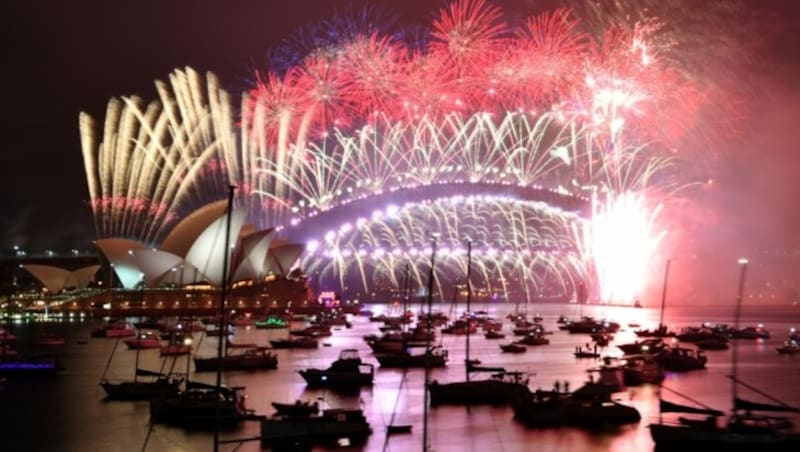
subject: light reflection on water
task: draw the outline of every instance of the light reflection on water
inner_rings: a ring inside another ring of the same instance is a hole
[[[377,332],[378,324],[359,317],[351,330],[343,328],[321,342],[331,344],[315,350],[278,350],[279,370],[250,373],[230,373],[224,377],[225,384],[247,386],[248,405],[262,415],[272,413],[270,402],[321,399],[327,406],[364,409],[374,431],[364,449],[383,450],[386,438],[384,432],[394,412],[396,424],[413,424],[412,434],[391,436],[386,451],[422,450],[423,398],[423,369],[409,370],[404,379],[402,369],[380,369],[361,336]],[[66,371],[53,382],[13,383],[0,392],[3,407],[0,422],[10,434],[10,450],[111,451],[140,451],[149,430],[147,402],[105,402],[98,382],[114,344],[114,339],[91,339],[85,346],[76,343],[87,339],[90,325],[53,324],[70,339],[62,357]],[[520,451],[533,449],[551,451],[624,451],[653,449],[647,424],[658,419],[656,386],[641,386],[619,393],[614,397],[637,408],[643,416],[639,424],[604,432],[588,432],[572,428],[530,430],[512,420],[511,408],[439,406],[429,410],[430,443],[434,451]],[[471,353],[485,364],[530,372],[532,388],[551,388],[555,381],[568,381],[571,388],[578,388],[587,378],[586,370],[594,366],[593,361],[572,358],[574,348],[589,341],[587,335],[572,335],[557,330],[556,319],[562,314],[574,319],[582,314],[613,319],[624,326],[614,343],[624,343],[636,340],[628,323],[639,323],[645,329],[658,325],[658,308],[582,307],[571,305],[538,305],[528,313],[540,312],[548,330],[554,331],[550,346],[530,347],[525,354],[500,354],[498,344],[510,341],[510,326],[505,322],[506,339],[490,341],[477,334],[471,338]],[[791,405],[800,405],[800,357],[780,356],[775,351],[792,325],[797,327],[800,311],[774,312],[744,307],[742,325],[764,323],[773,335],[768,341],[739,340],[739,377]],[[355,394],[339,394],[322,390],[308,390],[296,370],[307,367],[327,367],[343,348],[358,348],[363,359],[376,364],[375,386]],[[725,411],[730,408],[731,351],[709,351],[708,370],[668,375],[664,384],[705,404]],[[152,451],[211,450],[211,434],[156,425],[146,449]],[[431,378],[444,382],[464,379],[464,336],[441,336],[437,339],[450,353],[449,367],[433,370]],[[676,327],[696,325],[706,321],[732,324],[730,308],[705,308],[697,312],[666,313],[666,323]],[[109,369],[109,378],[131,378],[136,354],[120,344]],[[270,338],[286,337],[287,330],[238,329],[235,341],[264,343]],[[140,353],[142,368],[159,369],[158,351],[150,350]],[[258,436],[258,424],[250,421],[226,437]],[[216,351],[214,338],[205,338],[200,344],[199,355],[213,355]],[[37,326],[15,326],[22,348]],[[500,318],[515,306],[493,306],[489,313]],[[191,376],[209,383],[215,381],[213,372]],[[239,451],[259,450],[258,442],[241,444]],[[175,372],[184,372],[186,365],[183,357],[174,362]],[[621,354],[614,346],[606,348],[608,354]],[[225,445],[221,450],[233,450],[236,445]],[[745,389],[739,395],[752,396]]]

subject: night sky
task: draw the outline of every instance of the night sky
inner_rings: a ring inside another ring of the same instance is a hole
[[[214,71],[233,94],[247,87],[252,67],[264,68],[268,49],[302,25],[330,14],[335,7],[368,2],[234,0],[219,1],[173,0],[122,2],[91,0],[75,1],[26,1],[4,2],[0,14],[3,51],[3,120],[0,197],[0,245],[5,253],[15,244],[35,252],[50,249],[89,248],[93,235],[78,132],[78,113],[85,110],[100,122],[109,97],[136,94],[150,100],[156,96],[152,81],[166,78],[173,69],[189,65],[200,71]],[[800,249],[800,210],[798,206],[800,154],[797,144],[800,121],[800,63],[796,54],[799,48],[800,4],[791,0],[747,1],[770,19],[761,24],[768,45],[758,54],[766,73],[753,81],[758,96],[744,138],[720,152],[714,192],[706,200],[714,207],[714,245],[727,241],[748,241],[751,247]],[[404,22],[426,22],[439,2],[425,0],[369,1],[396,12]],[[507,10],[533,11],[559,3],[553,0],[495,2]],[[686,1],[687,9],[699,2]]]

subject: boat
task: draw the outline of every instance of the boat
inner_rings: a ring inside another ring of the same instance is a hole
[[[108,399],[117,400],[145,400],[160,397],[170,397],[178,394],[181,380],[162,373],[139,368],[139,361],[140,347],[134,348],[136,352],[134,366],[133,380],[111,381],[106,377],[119,343],[119,337],[113,347],[100,381],[100,385],[106,393]],[[139,377],[146,377],[144,380]]]
[[[487,339],[501,339],[505,338],[505,334],[499,331],[495,330],[489,330],[484,333],[484,337]]]
[[[237,370],[244,369],[277,368],[277,358],[262,349],[248,349],[243,354],[229,355],[223,353],[224,345],[222,336],[217,343],[217,355],[213,358],[195,358],[196,371],[216,370],[216,385],[188,381],[189,363],[187,356],[187,379],[184,390],[173,396],[156,398],[150,401],[151,422],[161,422],[191,427],[213,427],[215,431],[215,449],[218,444],[216,440],[217,434],[221,428],[232,426],[243,420],[255,418],[253,411],[246,408],[243,387],[226,387],[221,384],[223,368]],[[230,250],[230,234],[226,233],[222,249],[224,254],[222,270],[222,278],[217,329],[221,332],[228,331],[225,311],[228,289],[228,261]],[[229,230],[233,209],[234,185],[229,187],[226,219]]]
[[[113,382],[108,380],[101,380],[100,385],[105,391],[109,400],[148,400],[163,397],[172,397],[177,395],[180,390],[181,379],[171,377],[162,373],[149,371],[142,369],[136,369],[134,380],[130,381]],[[155,380],[144,381],[140,381],[137,377],[155,377]]]
[[[615,391],[598,382],[590,381],[572,393],[568,392],[568,387],[563,393],[557,385],[552,391],[539,390],[517,400],[512,405],[515,420],[524,424],[529,427],[552,427],[569,426],[589,428],[596,428],[606,426],[616,426],[638,422],[642,419],[640,413],[633,407],[621,404],[613,400],[611,396]]]
[[[664,370],[652,354],[643,354],[639,355],[631,355],[625,356],[622,366],[623,378],[624,384],[628,386],[636,386],[644,384],[653,384],[660,383],[665,377]]]
[[[319,403],[315,401],[315,402],[297,400],[293,403],[289,403],[271,402],[271,404],[276,411],[276,415],[283,416],[298,416],[302,417],[309,416],[319,413]]]
[[[525,345],[536,346],[543,345],[547,345],[551,342],[542,335],[537,333],[531,333],[526,335],[521,339],[515,341],[516,344]]]
[[[800,352],[800,346],[797,341],[793,340],[786,340],[782,345],[775,348],[779,354],[790,355],[794,355]]]
[[[290,330],[290,335],[295,336],[325,337],[333,335],[332,334],[330,326],[312,325],[302,329],[298,329]]]
[[[727,334],[714,329],[705,325],[700,327],[689,327],[682,330],[681,333],[676,336],[679,341],[684,342],[695,343],[703,341],[710,341],[712,340],[720,342],[727,342],[728,338]]]
[[[614,338],[614,336],[605,332],[599,332],[591,334],[590,338],[599,346],[604,347],[608,345]]]
[[[128,337],[136,335],[136,331],[132,325],[128,322],[122,321],[117,321],[100,328],[96,328],[91,331],[91,337],[98,338],[104,337],[107,338]]]
[[[357,388],[363,386],[370,386],[373,384],[374,372],[374,365],[362,362],[356,349],[345,349],[340,352],[339,358],[335,361],[326,369],[311,368],[298,371],[309,387],[350,388]]]
[[[319,343],[316,338],[308,336],[301,336],[295,339],[294,338],[282,339],[271,339],[269,342],[272,347],[278,349],[291,349],[295,348],[306,349],[318,348]]]
[[[577,358],[599,358],[600,354],[597,350],[597,345],[595,345],[593,349],[588,347],[584,349],[582,346],[577,346],[572,354]]]
[[[722,341],[715,339],[707,339],[705,340],[698,341],[694,343],[699,349],[704,350],[725,350],[729,349],[728,341]]]
[[[160,356],[179,356],[188,355],[191,351],[191,341],[192,343],[191,335],[188,333],[185,335],[181,333],[172,333],[168,344],[160,347]]]
[[[659,405],[661,415],[659,423],[649,425],[651,436],[659,450],[685,448],[696,450],[745,450],[745,448],[760,447],[770,451],[794,451],[800,449],[800,433],[791,431],[792,423],[785,417],[759,414],[758,412],[800,412],[797,408],[791,407],[781,403],[775,404],[757,403],[735,397],[733,411],[724,423],[720,424],[718,419],[725,413],[705,406],[701,408],[674,403],[661,399]],[[662,413],[680,413],[705,415],[706,419],[699,419],[679,417],[676,423],[664,423]]]
[[[513,342],[508,344],[502,344],[499,346],[502,351],[506,353],[523,353],[527,351],[527,347],[519,342]]]
[[[653,354],[657,354],[666,347],[666,345],[661,338],[655,337],[632,343],[617,345],[617,348],[623,351],[624,354],[629,355],[636,355],[648,353]]]
[[[703,405],[675,391],[669,390],[703,407],[699,408],[679,404],[660,399],[659,423],[649,425],[652,438],[658,449],[713,450],[754,450],[758,448],[771,451],[793,451],[800,450],[800,433],[792,430],[792,423],[785,417],[761,414],[787,412],[800,413],[800,409],[792,407],[737,379],[737,345],[734,341],[732,357],[732,390],[733,408],[726,421],[721,424],[718,419],[722,412]],[[743,386],[771,401],[771,403],[752,402],[738,397],[738,386]],[[738,325],[747,260],[739,260],[741,268],[735,318]],[[706,419],[679,418],[677,422],[667,423],[663,422],[663,413],[671,412],[706,415]]]
[[[194,357],[195,369],[196,372],[216,371],[219,369],[227,371],[248,370],[266,370],[277,369],[278,364],[278,360],[276,355],[267,351],[267,347],[259,347],[255,348],[247,348],[240,353],[232,354],[228,354],[222,357],[208,357],[204,358]]]
[[[477,332],[477,324],[469,320],[459,319],[441,329],[441,334],[447,334],[460,335],[473,334]]]
[[[247,316],[238,316],[232,318],[228,320],[228,324],[237,327],[241,326],[242,327],[255,326],[255,320]]]
[[[273,316],[270,316],[264,320],[260,320],[255,322],[255,327],[258,329],[280,329],[288,327],[288,322],[281,318]]]
[[[132,350],[143,349],[160,348],[161,346],[159,337],[151,331],[145,331],[139,333],[135,338],[127,339],[123,341],[128,348]]]
[[[498,405],[507,404],[513,400],[530,393],[528,386],[529,378],[527,374],[520,371],[508,371],[502,367],[486,367],[480,366],[480,361],[470,358],[470,336],[468,328],[465,337],[466,354],[465,363],[466,369],[464,381],[458,381],[447,383],[441,383],[436,380],[429,382],[427,373],[425,378],[431,406],[446,404],[468,405],[481,404],[493,404]],[[469,312],[472,292],[470,283],[471,265],[471,242],[468,243],[466,283],[467,282],[466,312]],[[432,264],[429,279],[428,301],[429,309],[432,303],[433,266]],[[489,373],[489,378],[472,379],[472,374],[479,372]]]
[[[584,316],[580,320],[566,323],[564,326],[567,331],[571,334],[592,334],[604,332],[607,333],[615,333],[620,329],[620,325],[615,322],[611,322],[603,320],[598,320],[588,316]]]
[[[439,367],[445,367],[447,362],[448,356],[447,350],[445,350],[440,346],[433,346],[424,353],[416,354],[411,354],[407,349],[397,353],[376,353],[375,357],[378,361],[381,367],[392,368],[423,368],[427,366],[432,368]]]
[[[676,346],[671,346],[665,348],[655,356],[656,361],[667,371],[687,371],[704,369],[707,362],[707,358],[702,351],[691,348]]]
[[[448,383],[440,383],[434,379],[428,386],[430,397],[431,405],[453,404],[462,405],[490,404],[495,405],[503,405],[511,402],[530,393],[528,386],[529,379],[526,373],[518,371],[507,371],[503,368],[485,368],[494,371],[489,378],[475,380],[471,379],[463,381]],[[475,366],[467,371],[476,371]],[[478,371],[485,370],[478,367]]]
[[[770,335],[769,331],[762,325],[755,326],[751,326],[739,329],[740,328],[733,328],[728,331],[729,336],[734,339],[769,339]]]
[[[245,407],[245,397],[242,393],[244,387],[233,387],[217,386],[196,382],[189,382],[185,390],[172,397],[162,397],[150,400],[150,415],[152,421],[191,427],[213,427],[218,424],[224,427],[229,427],[247,419],[257,418],[252,411]]]
[[[327,446],[361,446],[371,434],[372,430],[362,410],[358,409],[327,409],[318,414],[310,414],[305,416],[283,415],[277,415],[261,421],[261,446],[273,450],[311,450],[312,446],[318,445]]]
[[[0,361],[0,376],[5,377],[17,377],[21,378],[42,377],[56,377],[60,368],[54,356],[49,354],[43,355],[32,355],[20,357],[16,356],[16,354],[12,357],[4,351],[4,355]]]

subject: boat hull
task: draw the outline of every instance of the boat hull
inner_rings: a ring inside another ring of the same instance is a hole
[[[348,445],[362,445],[371,434],[372,430],[366,420],[339,421],[333,419],[310,417],[303,418],[267,419],[261,422],[261,443],[263,447],[280,448],[292,448],[291,450],[304,450],[293,448],[307,447],[314,445],[340,445],[343,439],[347,440]]]
[[[773,432],[755,433],[737,433],[724,428],[710,427],[706,428],[661,424],[653,424],[649,426],[652,438],[656,444],[657,450],[675,450],[679,449],[688,450],[742,450],[743,448],[760,447],[770,451],[793,451],[800,450],[800,434],[777,434]]]
[[[318,369],[308,369],[299,371],[309,387],[347,388],[356,388],[364,386],[372,386],[373,382],[373,373],[330,372]]]
[[[101,385],[106,392],[108,399],[115,400],[146,400],[165,397],[173,397],[177,395],[179,391],[179,382],[175,380],[158,380],[151,382],[122,382],[118,383],[102,382]]]
[[[478,380],[441,384],[435,381],[428,386],[432,405],[446,404],[465,405],[477,405],[481,404],[504,405],[512,402],[512,401],[530,394],[528,387],[520,383],[489,379],[490,380]]]

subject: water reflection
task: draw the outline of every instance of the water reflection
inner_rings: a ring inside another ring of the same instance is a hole
[[[0,418],[5,432],[12,432],[4,450],[141,450],[149,428],[147,402],[103,402],[104,394],[98,383],[114,344],[114,339],[93,339],[82,345],[92,324],[63,324],[56,330],[69,339],[61,357],[67,370],[53,382],[14,383],[0,393],[4,408]],[[247,386],[248,405],[261,414],[272,414],[271,401],[318,400],[325,406],[364,409],[374,431],[364,449],[368,450],[422,450],[423,389],[423,369],[410,369],[403,378],[403,370],[376,368],[374,386],[349,395],[322,389],[308,390],[297,370],[308,367],[326,368],[344,348],[358,348],[362,358],[377,365],[361,336],[377,332],[378,324],[359,317],[351,329],[342,327],[320,342],[331,344],[315,350],[278,350],[279,368],[273,371],[230,373],[223,378],[226,384]],[[431,447],[438,452],[484,450],[612,451],[651,450],[653,445],[646,425],[658,419],[658,387],[642,386],[617,394],[613,397],[640,410],[642,422],[613,431],[588,432],[576,429],[528,429],[514,421],[510,407],[484,407],[436,406],[428,412]],[[501,354],[497,342],[476,334],[471,339],[471,353],[489,366],[500,366],[531,373],[531,388],[551,389],[555,381],[566,381],[576,389],[587,379],[587,370],[598,365],[594,360],[576,360],[572,354],[576,346],[585,345],[589,336],[558,331],[555,321],[561,314],[573,318],[586,314],[618,321],[623,326],[612,345],[601,350],[608,355],[622,354],[613,344],[637,340],[628,323],[639,323],[643,329],[657,327],[658,309],[537,305],[547,329],[554,331],[548,346],[530,347],[524,355]],[[797,324],[798,312],[759,312],[749,314],[746,308],[741,325],[764,323],[774,334],[768,340],[739,340],[739,377],[791,405],[800,405],[798,357],[778,355],[775,350],[790,327]],[[709,361],[706,371],[667,374],[665,385],[714,408],[726,411],[732,406],[730,389],[731,351],[706,351]],[[211,434],[156,425],[146,450],[211,450]],[[444,382],[464,379],[465,340],[463,336],[437,336],[436,343],[449,350],[449,367],[431,371],[431,378]],[[671,327],[696,326],[706,321],[730,323],[731,308],[668,314],[666,321]],[[133,374],[135,353],[119,347],[109,370],[109,378],[128,378]],[[235,342],[266,344],[269,338],[287,337],[287,330],[237,329]],[[385,430],[394,413],[396,423],[413,424],[413,433],[386,438]],[[140,352],[141,367],[158,369],[162,363],[157,350]],[[199,355],[212,355],[217,351],[215,338],[196,339]],[[249,422],[227,437],[258,436],[258,423]],[[22,347],[37,327],[20,325],[14,328]],[[502,318],[514,305],[489,308],[491,316]],[[237,450],[252,451],[261,449],[257,442],[243,443]],[[214,374],[192,374],[193,379],[213,383]],[[174,364],[180,373],[186,367],[182,357]],[[221,450],[233,450],[236,445],[227,445]],[[44,425],[48,435],[38,434]],[[509,324],[504,329],[510,339]]]

